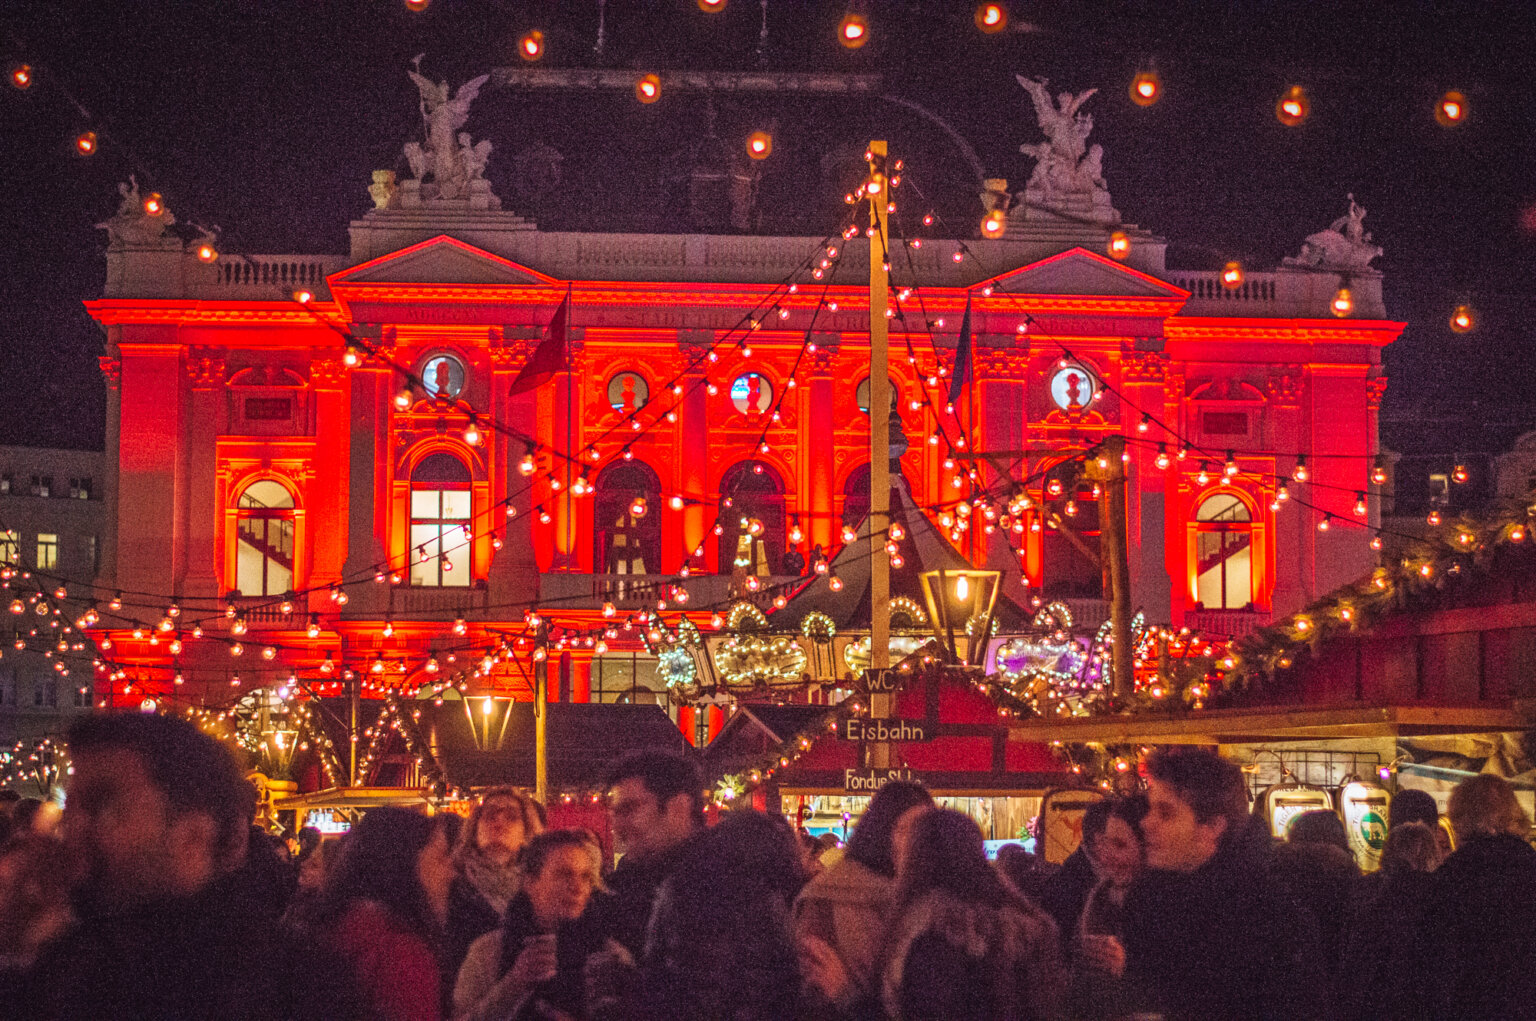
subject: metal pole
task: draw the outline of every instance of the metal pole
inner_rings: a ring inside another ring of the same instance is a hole
[[[872,156],[869,195],[869,304],[870,378],[869,411],[871,441],[870,502],[870,532],[871,666],[875,671],[889,669],[889,559],[885,549],[889,525],[890,459],[889,455],[891,392],[890,388],[887,309],[889,277],[887,258],[887,204],[890,190],[886,178],[887,142],[871,140],[869,150]],[[870,695],[871,716],[878,719],[891,718],[895,694],[881,691]],[[870,766],[877,768],[891,767],[890,743],[882,742],[870,747]]]
[[[349,744],[350,751],[348,776],[350,785],[356,786],[358,779],[357,750],[359,739],[359,709],[361,681],[360,676],[354,673],[352,680],[349,686],[350,696],[349,700],[350,706]]]

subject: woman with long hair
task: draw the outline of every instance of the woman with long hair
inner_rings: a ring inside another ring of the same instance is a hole
[[[986,858],[981,830],[970,817],[952,810],[933,809],[903,818],[895,833],[896,871],[895,905],[883,957],[882,995],[888,1015],[896,1021],[953,1021],[993,1019],[1008,1021],[1055,1017],[1063,980],[1055,922],[999,877]]]
[[[519,886],[518,856],[525,846],[545,828],[544,809],[536,800],[512,787],[497,787],[486,792],[463,825],[454,857],[457,873],[451,890],[443,949],[443,962],[449,976],[456,974],[473,942],[498,926]]]
[[[459,973],[454,991],[454,1017],[460,1021],[493,1021],[520,1017],[585,1016],[583,968],[587,957],[602,947],[601,935],[594,926],[584,923],[593,894],[601,888],[601,852],[595,838],[586,830],[562,829],[538,834],[524,847],[519,857],[520,884],[499,927],[474,941]]]
[[[892,836],[904,814],[933,808],[933,797],[920,783],[893,780],[877,790],[855,827],[842,858],[811,879],[794,903],[794,925],[802,972],[808,985],[823,999],[822,1013],[858,1014],[879,1001],[878,956],[890,910],[896,872]]]
[[[370,810],[344,839],[334,866],[328,870],[317,915],[319,932],[352,964],[361,989],[382,1021],[438,1021],[442,1018],[440,944],[454,872],[449,842],[443,820],[398,807],[383,807]]]

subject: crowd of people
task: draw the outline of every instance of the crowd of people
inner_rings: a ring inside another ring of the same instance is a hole
[[[1457,846],[1447,853],[1433,798],[1406,789],[1394,797],[1381,870],[1362,876],[1334,813],[1301,816],[1281,843],[1252,811],[1239,767],[1201,749],[1152,753],[1144,792],[1096,803],[1083,818],[1081,847],[1053,870],[1016,847],[991,863],[975,821],[938,805],[921,784],[895,780],[877,791],[841,849],[796,832],[781,815],[737,809],[706,827],[700,774],[689,758],[648,752],[619,761],[608,780],[611,832],[622,858],[610,871],[596,837],[584,830],[552,828],[541,804],[511,787],[486,791],[468,818],[388,807],[369,810],[343,838],[324,842],[311,830],[281,844],[252,824],[256,796],[225,747],[187,722],[153,715],[87,716],[70,733],[73,769],[62,819],[28,808],[0,848],[0,1014],[27,1019],[379,1019],[383,1021],[726,1021],[1049,1019],[1500,1019],[1536,1017],[1536,861],[1527,819],[1508,783],[1494,775],[1468,778],[1450,796],[1448,813]]]

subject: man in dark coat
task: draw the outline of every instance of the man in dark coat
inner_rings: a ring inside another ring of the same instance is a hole
[[[91,715],[73,725],[68,739],[74,768],[63,822],[65,845],[59,857],[81,865],[75,897],[80,922],[45,945],[30,949],[31,967],[1,979],[0,1001],[17,1016],[38,1019],[237,1019],[247,1021],[361,1017],[361,1009],[343,971],[312,953],[301,961],[288,951],[261,891],[253,890],[241,870],[255,795],[225,746],[183,719],[134,713]]]
[[[1040,888],[1039,904],[1056,922],[1063,950],[1068,951],[1076,938],[1078,922],[1087,899],[1099,880],[1091,856],[1094,843],[1104,834],[1111,814],[1111,801],[1101,800],[1089,806],[1082,819],[1081,842],[1059,869],[1044,879]]]
[[[1434,990],[1423,1016],[1477,1021],[1536,1017],[1536,913],[1536,851],[1524,840],[1530,825],[1507,780],[1487,774],[1463,780],[1452,793],[1447,809],[1459,846],[1433,873],[1434,887],[1417,942],[1423,953],[1417,973],[1428,978]]]
[[[1314,925],[1269,874],[1269,832],[1262,822],[1250,816],[1240,768],[1205,750],[1180,749],[1154,755],[1148,760],[1150,811],[1143,823],[1149,869],[1134,882],[1125,905],[1125,979],[1139,1007],[1176,1019],[1230,1019],[1294,1021],[1327,1017],[1327,1003]]]

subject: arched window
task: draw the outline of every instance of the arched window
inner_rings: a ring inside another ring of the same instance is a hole
[[[448,453],[436,453],[425,458],[412,473],[410,500],[410,579],[413,586],[444,587],[467,587],[470,583],[471,548],[468,528],[472,513],[469,471],[462,461]]]
[[[719,544],[719,572],[727,575],[740,566],[750,574],[767,575],[778,573],[785,544],[785,505],[783,484],[775,471],[763,462],[752,460],[739,463],[726,472],[721,485],[722,505],[720,523],[723,529]],[[723,505],[728,498],[732,502],[728,508]]]
[[[1253,603],[1253,529],[1251,512],[1247,504],[1234,494],[1222,492],[1208,497],[1200,504],[1196,516],[1196,588],[1198,601],[1209,609],[1245,609]]]
[[[595,514],[596,530],[596,562],[598,572],[608,574],[661,574],[661,489],[658,477],[649,467],[637,461],[613,463],[600,473],[596,482]]]
[[[235,588],[244,596],[278,595],[293,590],[295,520],[293,496],[283,485],[273,480],[259,480],[246,487],[237,501],[237,546]]]
[[[866,464],[854,470],[848,477],[843,488],[844,499],[841,520],[843,525],[858,529],[868,516],[870,509],[871,468]]]

